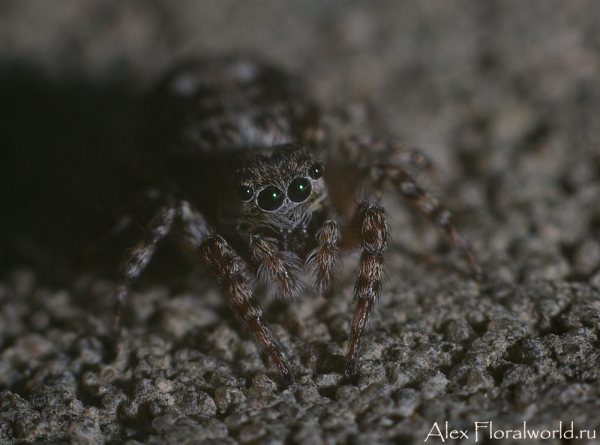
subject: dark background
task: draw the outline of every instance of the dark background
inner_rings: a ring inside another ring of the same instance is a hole
[[[597,417],[600,260],[600,81],[600,8],[596,2],[512,1],[409,2],[275,1],[177,2],[157,1],[0,1],[0,438],[7,443],[55,442],[60,443],[194,443],[209,439],[221,443],[390,443],[423,441],[435,422],[473,431],[474,421],[493,421],[498,429],[557,429],[559,420],[582,429],[600,429]],[[231,314],[212,280],[191,268],[167,245],[131,295],[124,336],[116,343],[109,336],[113,279],[122,250],[143,232],[138,220],[117,237],[109,234],[135,198],[137,188],[127,157],[143,133],[144,96],[175,63],[188,58],[239,53],[257,56],[304,78],[314,100],[327,109],[365,100],[395,137],[421,148],[448,178],[447,188],[420,179],[455,210],[459,223],[491,278],[487,284],[476,283],[446,237],[388,191],[384,198],[394,241],[387,255],[387,282],[363,348],[357,377],[347,378],[341,374],[352,305],[355,256],[346,261],[338,295],[326,301],[307,291],[300,301],[287,305],[266,300],[268,319],[281,340],[300,383],[284,389],[273,366],[259,353],[250,335]]]

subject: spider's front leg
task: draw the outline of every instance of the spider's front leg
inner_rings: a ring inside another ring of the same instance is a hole
[[[380,206],[372,202],[363,202],[358,207],[348,228],[363,246],[358,266],[358,275],[355,283],[354,292],[356,304],[355,314],[352,322],[348,353],[346,359],[346,374],[354,374],[361,339],[366,330],[372,309],[380,294],[381,279],[383,274],[384,264],[383,255],[387,248],[388,229],[384,209]]]
[[[214,273],[224,290],[228,301],[233,310],[253,332],[260,344],[272,359],[286,384],[292,384],[294,380],[293,376],[281,352],[280,346],[263,317],[263,313],[259,302],[253,293],[250,276],[244,261],[233,249],[224,238],[218,235],[213,235],[206,238],[200,246],[200,252],[209,269]]]

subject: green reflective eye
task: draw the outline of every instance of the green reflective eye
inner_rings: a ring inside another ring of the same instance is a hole
[[[295,178],[290,184],[288,188],[288,196],[292,202],[302,202],[306,200],[310,196],[311,192],[311,186],[310,181],[306,178]]]
[[[312,179],[318,179],[322,176],[323,172],[323,167],[320,163],[316,163],[311,166],[309,173]]]
[[[260,208],[267,211],[272,211],[277,209],[281,206],[283,202],[285,197],[282,191],[277,188],[273,186],[268,186],[259,193],[257,200],[257,202]]]
[[[241,185],[236,188],[236,194],[239,199],[243,201],[247,201],[251,199],[253,195],[253,191],[251,187],[246,185]]]

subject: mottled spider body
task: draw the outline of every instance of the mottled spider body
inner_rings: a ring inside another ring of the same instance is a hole
[[[174,72],[157,91],[151,136],[146,144],[146,156],[152,160],[152,172],[165,193],[165,203],[148,223],[146,236],[128,252],[120,272],[116,293],[115,328],[119,326],[121,307],[130,286],[148,264],[159,241],[174,228],[185,250],[206,265],[218,279],[233,310],[254,333],[287,383],[293,381],[292,374],[263,316],[259,301],[254,292],[255,280],[269,284],[281,299],[294,299],[302,292],[301,276],[305,268],[311,273],[316,291],[326,297],[334,291],[336,265],[342,253],[351,249],[361,249],[355,288],[356,310],[352,325],[346,371],[351,374],[355,365],[361,338],[380,290],[388,233],[384,210],[378,203],[383,183],[387,180],[425,215],[444,228],[463,252],[475,274],[481,276],[482,272],[471,250],[457,229],[448,210],[416,184],[406,168],[410,164],[424,164],[424,158],[414,150],[391,141],[379,140],[369,135],[360,135],[338,140],[328,134],[331,123],[306,99],[295,80],[278,70],[247,59],[233,58],[199,62]]]

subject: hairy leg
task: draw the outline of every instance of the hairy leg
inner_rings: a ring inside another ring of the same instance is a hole
[[[366,330],[371,312],[375,303],[379,297],[384,266],[383,255],[387,248],[388,229],[384,211],[382,207],[372,202],[363,202],[359,206],[349,227],[354,230],[362,246],[362,250],[358,266],[358,274],[354,288],[354,295],[356,303],[356,308],[351,328],[351,332],[345,370],[346,374],[354,373],[360,345],[360,341]]]
[[[277,240],[259,235],[251,235],[249,239],[249,244],[252,254],[259,264],[258,273],[259,279],[265,283],[274,283],[278,298],[285,300],[293,300],[300,294],[303,288],[300,278],[301,272],[301,264],[298,255],[292,252],[279,250],[279,244]]]
[[[394,142],[389,142],[372,137],[367,136],[351,138],[341,144],[341,149],[344,155],[355,162],[372,184],[374,196],[380,197],[383,183],[386,179],[392,183],[398,192],[420,211],[424,216],[433,221],[446,231],[458,249],[462,252],[474,274],[480,280],[485,278],[485,274],[468,242],[460,232],[449,209],[433,196],[417,184],[407,167],[412,166],[429,171],[436,180],[442,182],[432,163],[416,150],[408,146]]]
[[[485,278],[485,274],[467,240],[460,232],[455,223],[452,213],[438,200],[419,186],[410,175],[410,174],[401,168],[395,166],[385,165],[382,168],[385,176],[395,187],[397,191],[420,211],[424,216],[438,224],[441,228],[445,230],[459,250],[463,253],[470,267],[477,279],[482,280]]]
[[[243,259],[232,249],[225,239],[218,235],[213,235],[206,238],[200,246],[200,252],[209,269],[214,273],[224,290],[227,299],[232,309],[254,333],[259,343],[270,356],[286,384],[291,384],[295,380],[281,352],[280,346],[263,317],[263,313],[259,302],[252,290],[250,277]]]
[[[137,243],[127,252],[119,272],[114,297],[114,309],[113,330],[116,334],[119,331],[123,306],[131,285],[139,276],[146,267],[151,259],[156,249],[157,243],[167,235],[171,230],[176,214],[176,206],[173,204],[162,207],[150,221],[147,226],[144,238]]]
[[[198,248],[208,232],[207,224],[200,214],[192,210],[190,204],[185,201],[173,201],[173,203],[160,208],[147,225],[144,238],[137,243],[127,253],[124,259],[118,275],[114,299],[115,300],[113,330],[116,334],[120,328],[122,309],[131,286],[147,266],[154,254],[157,245],[173,228],[178,218],[182,224],[182,232],[178,238],[181,242],[182,247],[189,253],[196,254]]]
[[[318,246],[308,254],[306,262],[312,270],[313,281],[317,293],[325,297],[331,296],[335,285],[335,273],[336,265],[340,255],[340,250],[338,246],[341,238],[340,228],[336,220],[326,220],[316,234]]]
[[[391,140],[382,139],[372,136],[356,136],[343,141],[341,145],[341,153],[344,158],[364,171],[368,171],[373,166],[373,158],[378,159],[385,160],[389,163],[407,168],[418,172],[425,171],[440,185],[444,185],[446,181],[444,180],[443,176],[432,161],[425,156],[421,151],[410,145]]]

